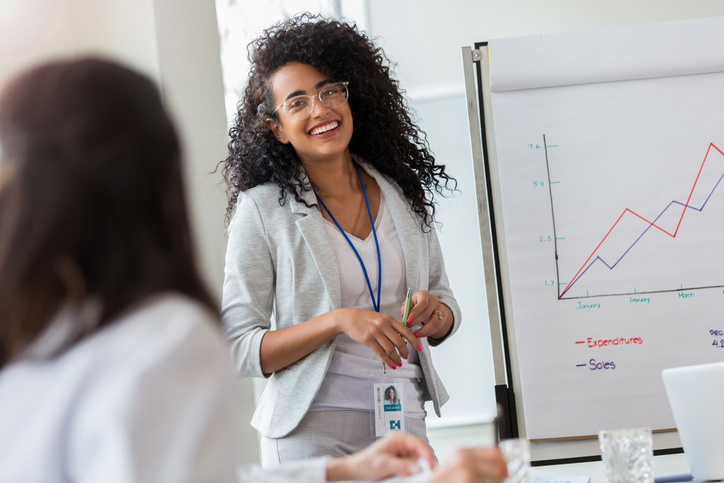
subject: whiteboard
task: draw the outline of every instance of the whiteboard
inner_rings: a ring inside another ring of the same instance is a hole
[[[488,41],[488,50],[495,153],[490,170],[500,258],[499,262],[518,410],[518,425],[523,436],[535,441],[589,437],[604,429],[647,426],[659,431],[675,428],[660,375],[663,368],[724,360],[724,319],[719,315],[724,304],[724,195],[724,79],[724,17]]]

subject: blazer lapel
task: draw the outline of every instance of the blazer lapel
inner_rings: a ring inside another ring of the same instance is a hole
[[[341,308],[341,294],[339,270],[337,263],[336,256],[328,238],[327,229],[318,207],[316,198],[313,191],[302,191],[299,196],[312,207],[296,201],[291,196],[287,198],[292,212],[304,215],[296,220],[296,224],[316,265],[334,309]]]
[[[417,223],[418,217],[413,214],[411,208],[399,188],[387,180],[385,176],[369,165],[358,160],[359,164],[376,180],[384,197],[395,226],[402,247],[405,263],[407,287],[411,287],[415,293],[420,287],[420,262],[418,254],[422,253],[420,245],[424,239],[420,233],[420,228]]]

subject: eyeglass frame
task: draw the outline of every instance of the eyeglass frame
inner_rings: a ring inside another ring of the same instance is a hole
[[[314,110],[314,99],[318,98],[322,105],[328,108],[333,109],[332,107],[326,105],[322,99],[321,94],[325,89],[331,85],[342,84],[347,95],[345,97],[345,102],[339,105],[341,106],[348,102],[349,96],[349,88],[348,90],[349,81],[340,81],[326,84],[318,91],[316,95],[298,95],[285,100],[282,104],[278,105],[272,113],[270,117],[274,117],[279,109],[283,107],[287,102],[291,100],[299,97],[303,97],[310,98],[312,102],[312,108],[307,116],[302,119],[308,118]],[[284,108],[284,112],[291,117],[289,113]]]

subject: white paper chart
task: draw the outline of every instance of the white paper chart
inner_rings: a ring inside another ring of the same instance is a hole
[[[724,360],[724,62],[722,58],[711,60],[713,48],[695,46],[710,31],[724,31],[723,18],[611,29],[624,52],[613,51],[605,30],[490,42],[492,99],[503,232],[508,271],[509,314],[514,326],[526,437],[532,440],[594,435],[601,429],[648,426],[658,430],[675,427],[660,375],[663,368]],[[675,30],[688,54],[668,52],[658,64],[650,62],[653,46],[671,44],[671,31]],[[543,87],[536,87],[535,75],[525,71],[527,63],[544,65],[548,58],[550,70],[565,73],[558,79],[539,74]],[[675,55],[685,55],[691,69],[683,76]],[[566,79],[566,66],[575,61],[575,74]],[[602,72],[616,72],[616,78],[600,78]],[[587,78],[585,62],[593,66]],[[600,64],[611,61],[611,70]],[[637,53],[638,45],[650,47]]]

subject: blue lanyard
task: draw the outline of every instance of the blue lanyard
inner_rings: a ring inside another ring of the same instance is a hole
[[[321,198],[315,191],[315,195],[329,215],[332,220],[354,252],[360,264],[363,271],[374,308],[376,312],[380,311],[381,272],[381,261],[380,250],[374,222],[371,212],[363,181],[358,166],[354,164],[356,170],[360,181],[369,217],[371,223],[377,251],[378,269],[378,280],[377,301],[375,299],[368,274],[364,263],[355,247],[334,217]]]

